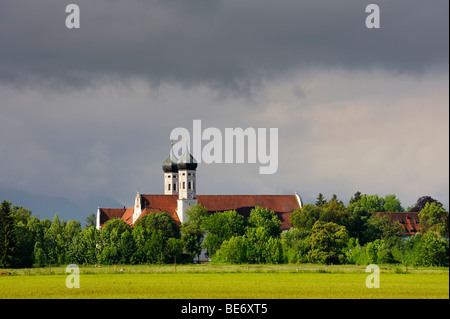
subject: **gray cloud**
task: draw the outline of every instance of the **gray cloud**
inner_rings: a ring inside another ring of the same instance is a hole
[[[192,119],[201,119],[203,127],[265,127],[279,127],[279,171],[272,176],[258,175],[258,165],[200,165],[198,175],[198,191],[203,194],[292,193],[296,190],[310,203],[320,191],[330,198],[334,192],[345,201],[357,190],[367,193],[396,193],[405,206],[412,205],[419,196],[430,195],[448,205],[448,1],[376,1],[381,11],[381,30],[368,30],[364,26],[366,1],[255,1],[172,1],[77,0],[81,10],[81,30],[65,29],[65,3],[58,0],[0,1],[0,188],[21,190],[32,194],[64,197],[74,201],[96,196],[109,196],[129,206],[137,189],[149,193],[162,193],[161,163],[168,155],[170,130],[180,126],[192,130]]]
[[[48,0],[42,1],[1,2],[0,39],[2,46],[0,53],[0,80],[14,83],[48,81],[52,84],[86,85],[94,78],[114,75],[122,79],[135,76],[147,79],[152,83],[175,82],[188,86],[206,84],[213,87],[244,91],[268,78],[272,78],[300,69],[339,67],[353,69],[365,69],[380,67],[396,72],[421,72],[430,65],[448,65],[448,1],[437,0],[430,3],[422,1],[377,1],[381,11],[381,30],[368,30],[364,25],[366,1],[132,1],[77,1],[81,10],[81,29],[71,30],[65,28],[65,2]]]

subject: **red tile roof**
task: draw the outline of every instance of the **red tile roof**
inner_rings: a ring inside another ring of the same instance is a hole
[[[99,208],[100,212],[100,223],[101,227],[103,227],[104,223],[110,219],[115,218],[122,218],[122,217],[127,209],[125,208]]]
[[[289,222],[290,213],[295,210],[300,208],[296,195],[197,195],[198,202],[212,212],[220,211],[233,210],[247,218],[248,218],[252,209],[257,206],[273,210],[278,216],[282,223],[280,228],[285,229],[291,228],[292,226]]]
[[[419,221],[419,212],[372,212],[372,214],[382,216],[388,215],[391,220],[399,222],[403,227],[409,236],[410,235],[414,235],[420,230]]]
[[[296,195],[197,195],[198,203],[205,207],[211,212],[231,210],[235,210],[246,218],[248,218],[252,209],[257,206],[270,209],[276,212],[282,223],[280,228],[287,229],[292,227],[289,221],[289,216],[292,211],[300,208]],[[160,212],[166,212],[173,218],[178,225],[180,225],[180,221],[176,212],[178,195],[141,195],[142,205],[143,210],[141,216],[151,213]],[[121,218],[132,226],[132,221],[133,207],[126,209],[101,209],[100,224],[103,225],[109,218]]]
[[[165,212],[171,216],[179,227],[181,223],[178,216],[177,211],[176,213],[177,207],[177,203],[178,195],[141,195],[141,204],[143,209],[142,214],[138,217],[139,218],[150,213]]]

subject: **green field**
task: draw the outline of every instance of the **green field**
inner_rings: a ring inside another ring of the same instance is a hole
[[[397,268],[392,266],[380,267],[380,289],[368,289],[365,284],[368,274],[363,266],[278,265],[244,266],[190,265],[177,266],[169,265],[167,266],[105,266],[101,268],[89,267],[80,267],[80,288],[67,288],[65,284],[66,278],[65,267],[11,270],[5,269],[12,274],[0,276],[0,298],[117,298],[212,299],[279,299],[303,299],[307,298],[322,299],[331,298],[335,299],[356,298],[373,299],[388,298],[393,299],[402,298],[449,298],[449,268],[433,268],[413,269]]]

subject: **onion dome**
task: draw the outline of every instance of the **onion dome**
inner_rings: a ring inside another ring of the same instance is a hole
[[[186,151],[181,157],[178,162],[178,170],[196,170],[198,164],[197,163],[193,156],[190,154],[186,146]]]
[[[168,158],[163,162],[162,168],[165,173],[178,172],[178,168],[177,164],[178,160],[177,159],[173,152],[173,149],[171,148],[170,154]]]

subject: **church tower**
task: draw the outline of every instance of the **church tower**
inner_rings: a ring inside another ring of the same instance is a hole
[[[178,160],[173,152],[173,142],[172,145],[169,156],[164,162],[162,166],[164,173],[164,195],[177,195],[179,190],[178,185],[178,168],[177,164]]]
[[[142,203],[141,196],[138,189],[135,199],[134,210],[132,217],[133,223],[133,225],[142,213],[143,208],[142,207]]]
[[[179,198],[177,202],[177,213],[179,218],[182,223],[187,221],[187,217],[185,213],[188,208],[193,205],[197,204],[196,191],[196,174],[197,162],[189,152],[186,146],[186,151],[181,157],[178,162],[177,169],[178,167],[178,190]]]

